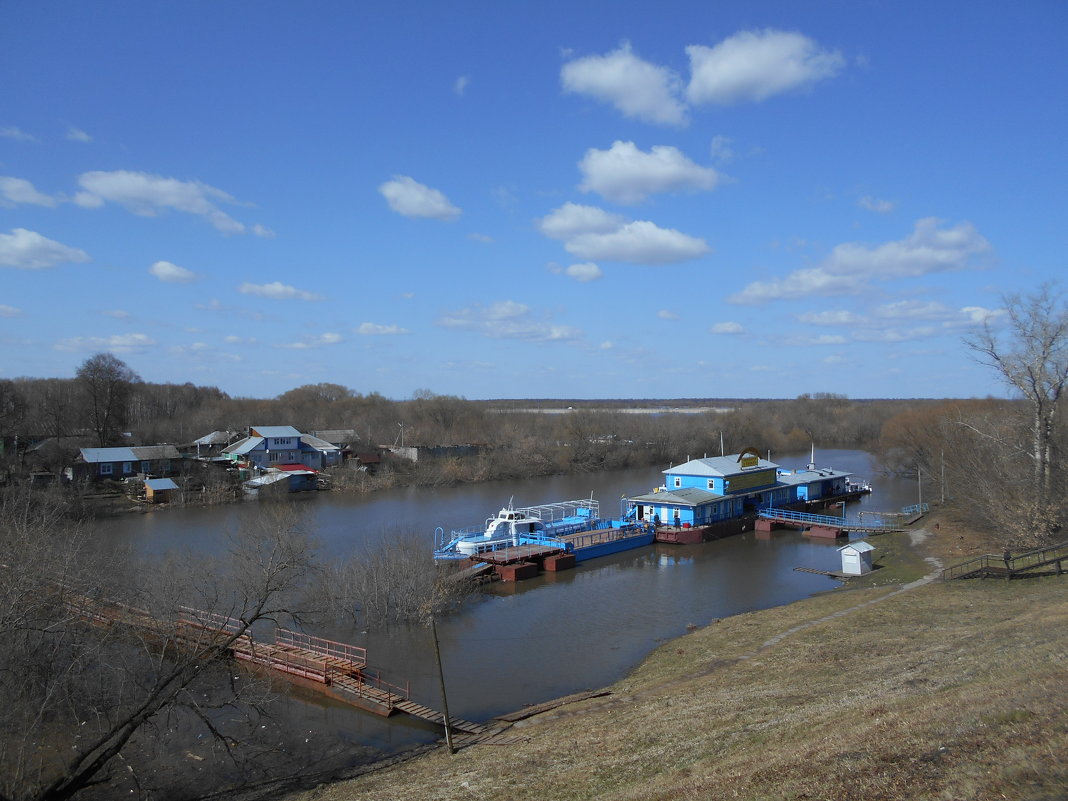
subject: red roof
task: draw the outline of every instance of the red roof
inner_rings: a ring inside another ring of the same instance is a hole
[[[287,464],[281,464],[273,465],[271,466],[280,471],[287,472],[302,471],[319,472],[301,463],[289,463]]]

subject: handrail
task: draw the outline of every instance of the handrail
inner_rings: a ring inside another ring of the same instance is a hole
[[[847,530],[871,530],[894,529],[895,527],[886,523],[864,523],[857,521],[851,521],[842,517],[816,514],[772,507],[758,510],[757,517],[776,520],[787,520],[795,522],[809,523]]]
[[[1036,549],[1005,558],[1004,554],[986,554],[949,567],[942,571],[942,580],[950,580],[978,573],[992,567],[999,568],[998,572],[1013,575],[1064,560],[1068,560],[1068,541]]]

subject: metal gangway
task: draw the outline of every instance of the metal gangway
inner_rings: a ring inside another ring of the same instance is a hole
[[[862,533],[891,533],[905,530],[902,526],[883,521],[869,522],[858,520],[850,520],[844,517],[828,515],[824,515],[771,507],[757,511],[758,518],[766,520],[783,525],[806,528],[815,527]]]

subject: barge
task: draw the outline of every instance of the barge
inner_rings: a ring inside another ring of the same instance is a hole
[[[617,519],[601,518],[598,501],[591,498],[516,508],[510,505],[501,509],[496,516],[487,519],[483,526],[454,530],[447,535],[440,526],[436,531],[436,547],[434,553],[435,559],[466,559],[490,562],[510,561],[516,553],[520,559],[544,558],[548,556],[568,555],[578,562],[648,545],[654,541],[655,529],[651,522],[635,520],[636,510],[632,508]]]

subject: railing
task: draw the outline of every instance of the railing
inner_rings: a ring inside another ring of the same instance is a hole
[[[987,573],[1010,576],[1020,574],[1051,564],[1057,564],[1059,569],[1061,561],[1068,561],[1068,542],[1063,542],[1058,544],[1018,554],[1007,559],[1003,555],[987,554],[950,567],[942,571],[942,580],[948,580]]]
[[[920,503],[911,506],[903,507],[901,513],[906,516],[911,516],[919,514],[926,514],[930,508],[928,503]]]
[[[313,636],[307,634],[286,629],[276,629],[275,636],[275,641],[278,645],[303,649],[325,657],[331,658],[352,664],[354,668],[358,669],[366,666],[366,648]]]
[[[770,507],[757,512],[758,517],[766,519],[803,523],[850,531],[891,531],[896,530],[895,526],[884,522],[872,523],[865,523],[858,521],[850,521],[842,517],[823,515]]]

